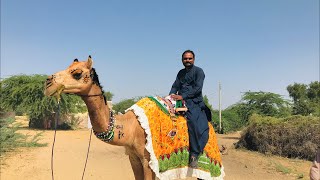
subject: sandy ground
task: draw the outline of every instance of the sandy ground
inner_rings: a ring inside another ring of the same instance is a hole
[[[228,152],[222,157],[226,175],[225,180],[272,180],[309,179],[308,173],[311,162],[277,157],[275,156],[266,156],[259,153],[242,150],[237,150],[233,148],[233,143],[237,142],[240,133],[234,133],[227,135],[218,135],[219,144],[227,146]],[[49,143],[47,147],[25,148],[21,148],[14,152],[6,154],[5,158],[1,162],[1,180],[46,180],[52,178],[51,171],[51,151],[54,135],[54,131],[44,131],[41,142]],[[58,180],[77,179],[81,179],[84,167],[90,134],[90,130],[86,129],[72,131],[57,131],[54,153],[54,179]],[[102,179],[123,180],[130,180],[134,179],[128,158],[125,154],[123,147],[113,146],[100,141],[93,135],[91,144],[88,162],[84,178],[86,180],[98,180]],[[32,135],[42,131],[30,130],[23,127],[20,132]],[[188,180],[194,180],[197,178],[188,178]]]

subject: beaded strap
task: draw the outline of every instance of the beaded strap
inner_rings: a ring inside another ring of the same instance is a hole
[[[112,111],[110,111],[110,119],[107,130],[104,132],[99,133],[93,130],[94,133],[97,138],[105,142],[109,142],[113,140],[114,136],[114,127],[116,119],[115,118]]]

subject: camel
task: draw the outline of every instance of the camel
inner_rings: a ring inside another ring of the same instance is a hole
[[[87,107],[93,130],[95,135],[101,140],[112,145],[120,146],[124,146],[130,161],[134,176],[136,180],[154,180],[157,176],[149,166],[150,158],[150,154],[145,147],[146,143],[146,132],[142,127],[133,111],[128,111],[122,115],[114,115],[107,105],[102,87],[99,82],[98,76],[93,67],[93,61],[90,55],[86,61],[78,61],[76,58],[73,63],[66,69],[56,73],[48,77],[45,83],[45,87],[44,94],[47,96],[53,96],[59,99],[61,93],[70,94],[74,94],[80,96],[85,103]]]

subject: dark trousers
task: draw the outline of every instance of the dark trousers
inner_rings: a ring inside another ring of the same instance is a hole
[[[187,104],[188,110],[186,113],[187,118],[187,122],[189,138],[190,155],[196,156],[197,157],[202,153],[205,146],[208,140],[209,135],[209,131],[208,122],[205,112],[198,104],[190,103]]]

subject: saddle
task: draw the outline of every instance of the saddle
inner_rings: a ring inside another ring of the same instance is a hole
[[[152,98],[158,102],[159,104],[160,105],[168,111],[170,115],[171,116],[173,117],[177,115],[184,115],[187,110],[188,110],[185,104],[185,101],[183,100],[177,100],[177,101],[172,99],[170,95],[169,96],[163,97],[158,96],[150,97],[148,98]]]

